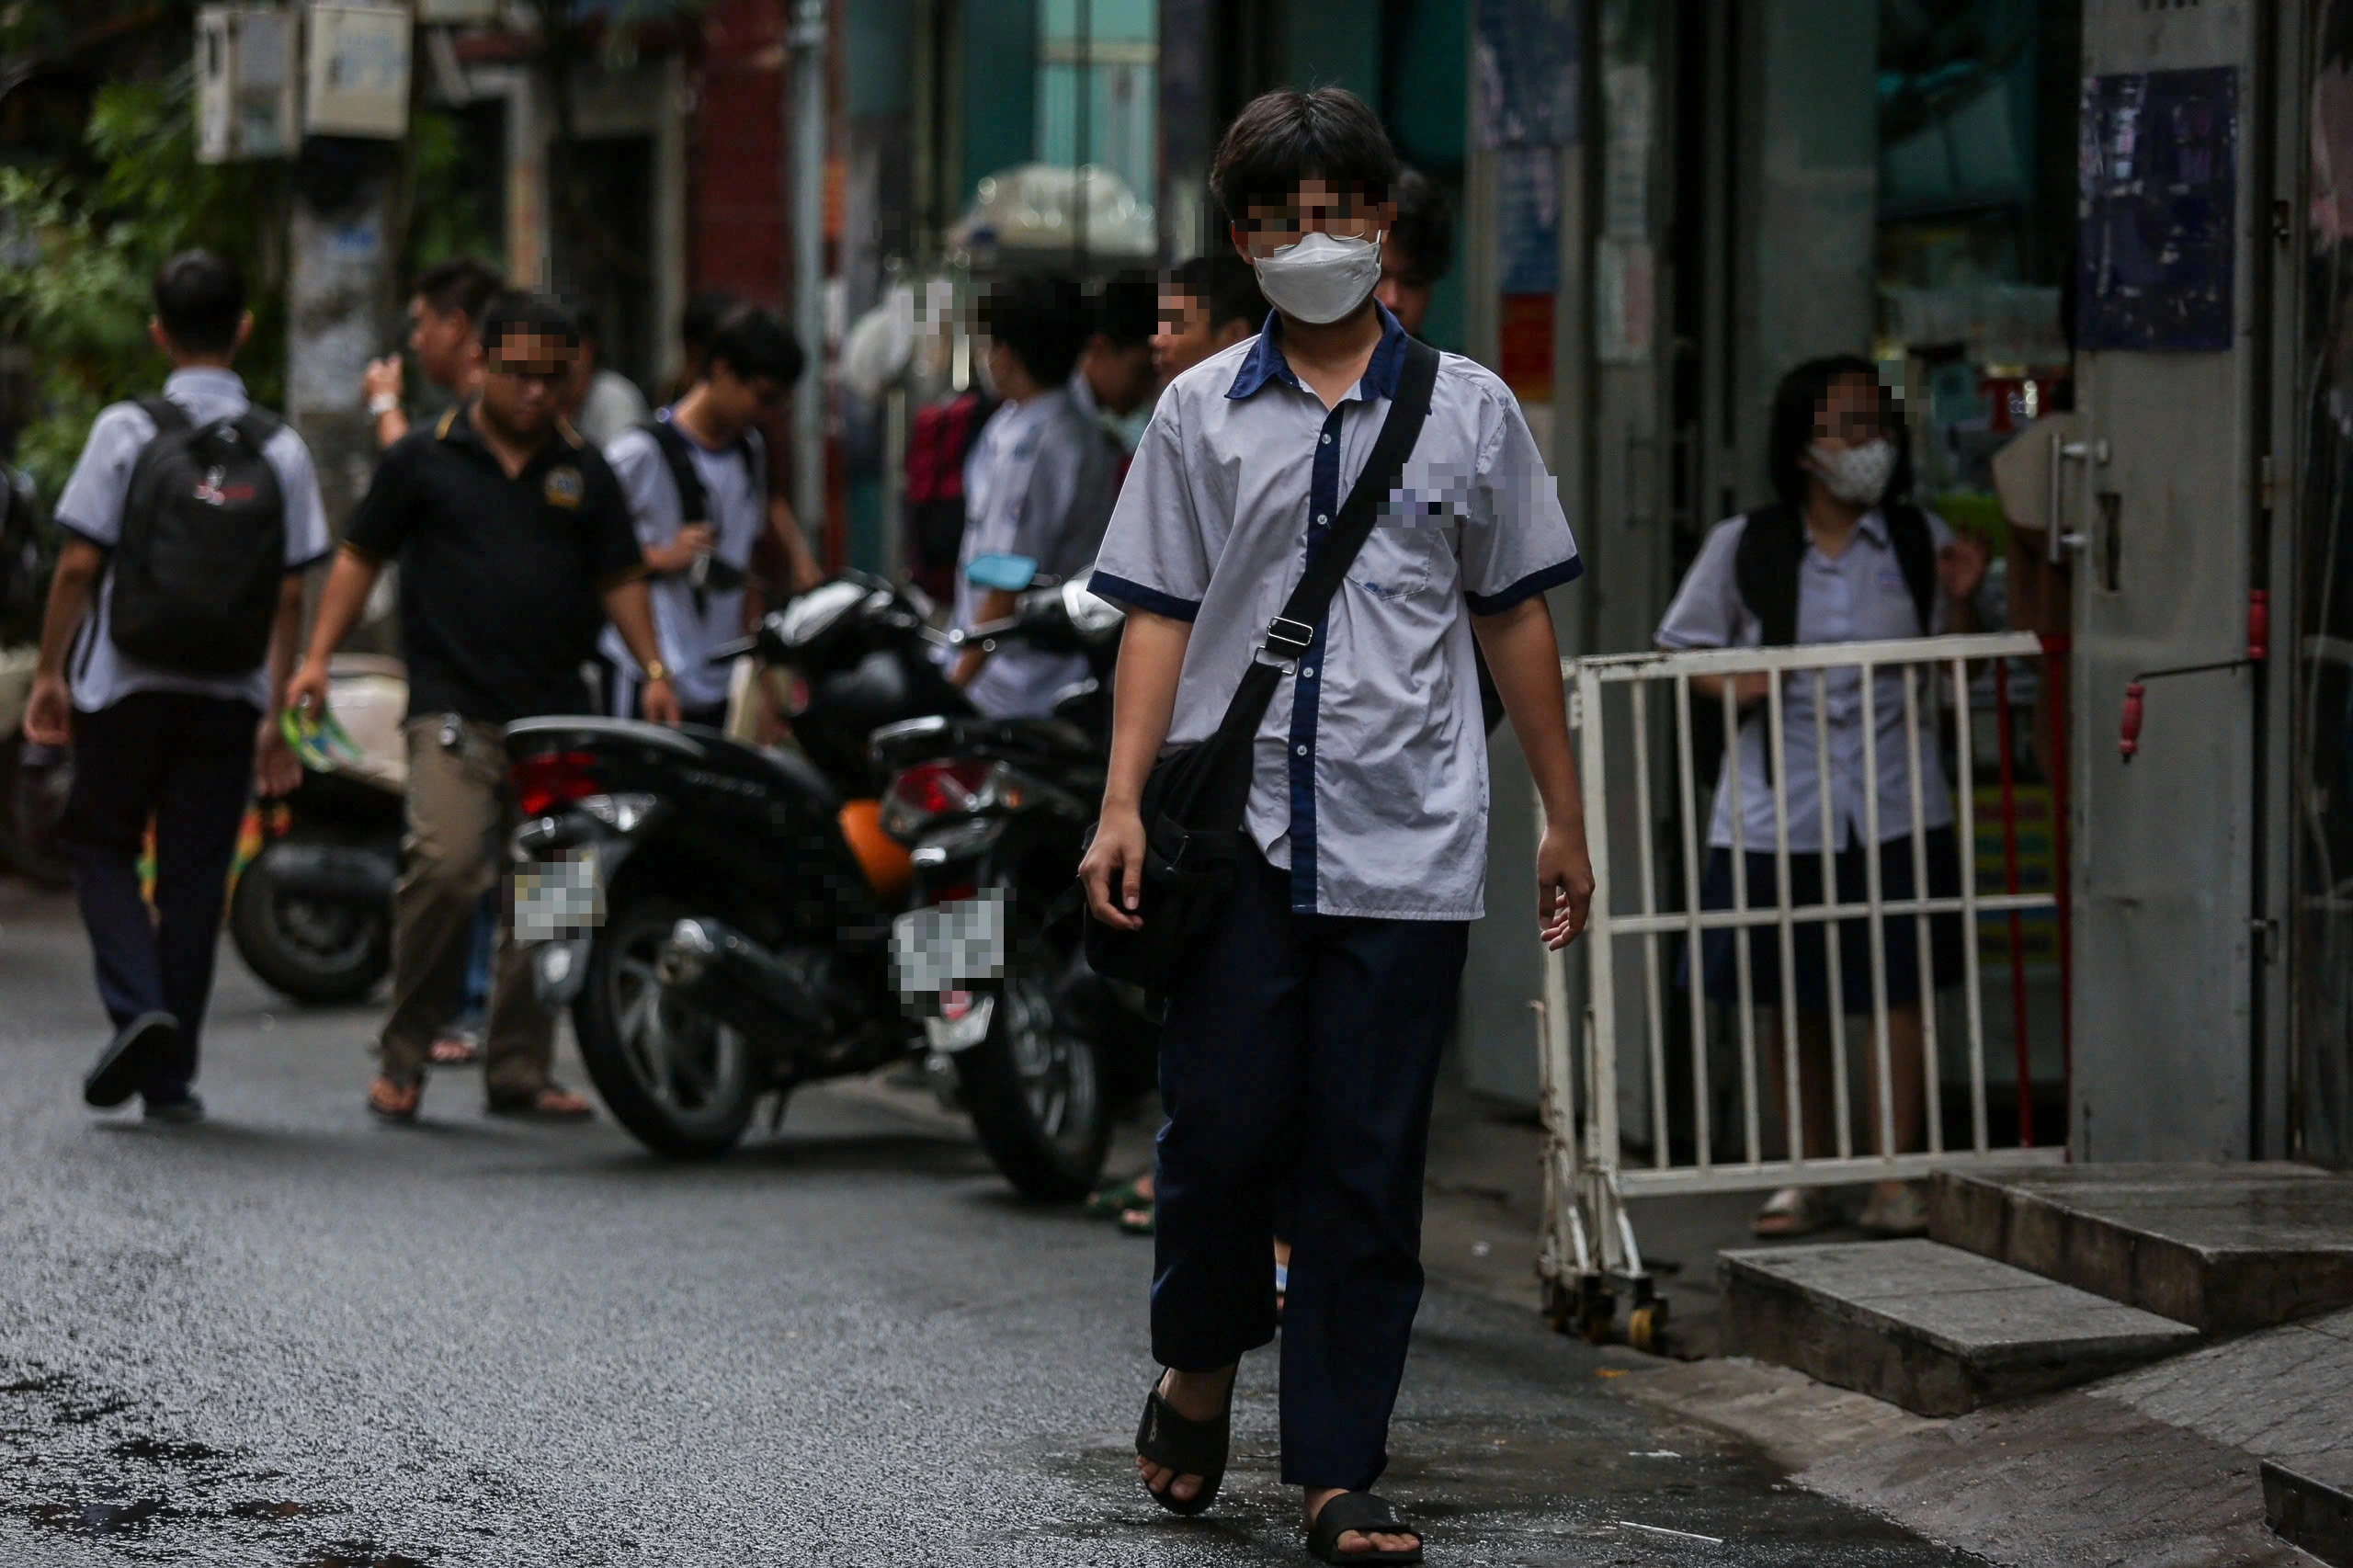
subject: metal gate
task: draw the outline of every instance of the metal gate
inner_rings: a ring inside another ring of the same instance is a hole
[[[1567,953],[1549,954],[1540,1017],[1547,1210],[1539,1266],[1554,1325],[1605,1336],[1625,1294],[1630,1341],[1646,1348],[1662,1337],[1665,1318],[1624,1203],[1631,1198],[1919,1177],[1938,1169],[2064,1160],[2065,1147],[2035,1147],[2026,998],[2026,922],[2055,916],[2062,1072],[2066,1072],[2067,911],[2063,640],[2006,632],[1880,642],[1646,653],[1563,661],[1597,891],[1582,949],[1586,978],[1583,1040],[1573,1040]],[[1876,1148],[1896,1145],[1886,960],[1889,923],[1909,920],[1923,975],[1933,977],[1931,919],[1960,917],[1964,979],[1956,1042],[1941,1037],[1933,979],[1924,982],[1921,1022],[1926,1148],[1895,1154],[1858,1149],[1848,1079],[1852,1022],[1835,1003],[1845,992],[1841,949],[1851,922],[1867,923],[1871,1006],[1866,1034]],[[1731,682],[1720,685],[1733,892],[1727,906],[1702,908],[1703,796],[1694,755],[1695,679],[1768,673],[1761,733],[1774,828],[1769,844],[1749,843],[1738,748],[1747,745]],[[1880,856],[1867,856],[1864,897],[1841,903],[1832,840],[1850,819],[1866,845],[1881,842],[1882,744],[1903,745],[1906,821],[1921,825],[1933,791],[1950,788],[1961,863],[1958,892],[1933,897],[1923,833],[1912,835],[1912,896],[1888,896]],[[1797,933],[1822,926],[1836,1153],[1807,1158],[1800,1138],[1778,1153],[1768,1148],[1767,1092],[1777,1087],[1782,1129],[1801,1122]],[[1738,986],[1731,1062],[1714,1062],[1699,977],[1705,932],[1775,935],[1782,1084],[1761,1082],[1752,936],[1732,941]],[[1981,934],[1988,922],[2007,939],[2018,1112],[2015,1129],[1995,1128],[1988,1111]],[[2018,817],[2022,732],[2012,690],[2028,683],[2046,725],[2035,747],[2044,768],[2051,873],[2043,889],[2023,888]],[[1639,1061],[1647,1078],[1647,1157],[1629,1162],[1620,1116],[1620,1057]],[[1811,745],[1816,827],[1821,848],[1791,850],[1790,758],[1799,744]],[[1686,1115],[1671,1118],[1669,1001],[1683,990],[1690,1089]],[[1956,1046],[1966,1058],[1967,1136],[1948,1145],[1942,1053]],[[1860,748],[1860,802],[1837,799],[1833,744]],[[1818,855],[1824,903],[1792,903],[1792,862]],[[1745,869],[1751,849],[1774,856],[1773,898],[1756,903]],[[1718,1127],[1711,1112],[1722,1069],[1735,1073],[1733,1125]],[[1662,763],[1672,775],[1673,822],[1655,814],[1653,773]],[[1612,826],[1639,845],[1632,867],[1611,865]],[[1617,970],[1631,949],[1642,978],[1629,1007]],[[1928,776],[1943,724],[1949,724],[1950,778]],[[1981,785],[1979,757],[1988,742],[1996,757],[1995,781]],[[1662,851],[1677,862],[1676,883],[1663,886]],[[1654,727],[1659,697],[1670,703],[1666,733]],[[1980,788],[1992,789],[1990,822],[1978,812]],[[1981,865],[2001,886],[1981,892]]]

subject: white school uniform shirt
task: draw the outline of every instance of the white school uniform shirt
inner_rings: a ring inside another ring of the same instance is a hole
[[[1040,573],[1067,578],[1092,564],[1118,490],[1118,457],[1108,435],[1075,403],[1066,385],[1041,393],[1024,403],[1004,403],[983,426],[964,466],[967,522],[959,552],[953,616],[959,628],[976,624],[981,590],[970,583],[965,571],[975,558],[988,554],[1017,554],[1036,559]],[[1046,653],[1011,641],[997,646],[966,692],[976,707],[990,717],[1039,717],[1051,712],[1055,693],[1089,674],[1085,656]]]
[[[266,663],[243,675],[196,676],[147,665],[116,649],[109,631],[112,574],[108,570],[97,587],[67,663],[73,703],[78,710],[97,711],[138,691],[168,691],[249,702],[258,710],[268,707],[269,688]],[[154,421],[136,402],[112,403],[97,415],[56,508],[55,521],[64,530],[110,552],[120,540],[123,509],[136,458],[156,434]],[[301,437],[283,425],[264,448],[263,456],[276,473],[284,502],[285,564],[290,574],[311,567],[331,554],[332,541],[312,457]],[[242,379],[226,369],[197,368],[176,370],[165,381],[162,393],[199,425],[243,415],[252,406]]]
[[[1942,633],[1949,626],[1949,605],[1940,590],[1936,596],[1929,626],[1924,629],[1881,510],[1863,517],[1847,548],[1834,560],[1808,542],[1800,570],[1796,637],[1801,644],[1904,639]],[[1655,642],[1665,650],[1761,646],[1763,623],[1741,599],[1735,577],[1735,553],[1748,520],[1745,515],[1722,521],[1711,532],[1658,629]],[[1867,838],[1861,682],[1858,670],[1833,670],[1825,676],[1833,849],[1845,849]],[[1818,852],[1823,846],[1813,675],[1799,671],[1781,686],[1790,850]],[[1735,752],[1741,770],[1742,837],[1746,851],[1772,852],[1778,838],[1764,724],[1750,715],[1740,726],[1738,747],[1727,746],[1708,839],[1711,846],[1730,847],[1733,843],[1730,778]],[[1902,670],[1880,670],[1872,682],[1880,842],[1902,838],[1913,832]],[[1953,816],[1929,680],[1917,673],[1913,677],[1921,743],[1921,790],[1925,828],[1949,827]],[[1934,513],[1925,513],[1934,549],[1939,553],[1954,536]]]
[[[1494,373],[1461,356],[1441,355],[1428,415],[1387,506],[1319,625],[1309,651],[1284,676],[1259,731],[1245,826],[1271,863],[1290,869],[1296,913],[1465,921],[1483,914],[1488,801],[1487,753],[1469,614],[1495,614],[1578,576],[1583,567],[1557,492],[1514,396]],[[1186,371],[1163,394],[1131,466],[1090,585],[1095,593],[1137,608],[1193,622],[1168,737],[1171,745],[1203,741],[1215,731],[1257,649],[1369,459],[1398,384],[1407,335],[1382,309],[1383,337],[1354,394],[1328,411],[1284,361],[1273,316],[1266,332]]]
[[[745,588],[703,589],[699,600],[688,573],[652,575],[648,591],[661,654],[680,703],[703,708],[727,700],[730,671],[709,662],[712,650],[742,636]],[[767,521],[767,503],[746,442],[714,451],[688,436],[692,462],[704,489],[715,540],[713,559],[746,570]],[[620,482],[642,548],[666,546],[683,528],[683,505],[673,475],[654,436],[640,426],[625,430],[603,449],[607,462]],[[599,651],[635,683],[642,674],[617,629],[608,623],[599,636]]]

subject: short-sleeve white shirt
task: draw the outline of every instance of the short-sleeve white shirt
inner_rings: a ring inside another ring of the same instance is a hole
[[[713,649],[742,635],[745,589],[740,585],[727,590],[697,589],[687,573],[653,576],[649,592],[659,645],[679,701],[688,706],[708,707],[726,701],[730,671],[709,662]],[[688,437],[692,461],[703,487],[716,540],[712,557],[740,572],[747,568],[767,523],[767,503],[746,444],[713,450]],[[683,526],[683,507],[676,482],[654,436],[642,427],[626,429],[603,449],[605,458],[621,486],[640,543],[648,549],[669,544]],[[634,677],[642,674],[616,628],[608,624],[600,634],[599,652]]]
[[[68,661],[72,701],[82,711],[97,711],[137,691],[168,691],[247,701],[259,710],[269,704],[268,676],[263,665],[242,676],[198,676],[165,669],[133,659],[115,647],[108,630],[112,581],[110,571],[102,578]],[[154,421],[137,403],[110,404],[98,415],[55,510],[56,522],[66,531],[111,552],[121,538],[122,512],[135,460],[156,434]],[[277,474],[284,501],[285,561],[289,573],[302,571],[330,554],[332,540],[311,454],[291,426],[280,426],[262,454]],[[162,393],[199,424],[242,415],[251,405],[243,380],[228,369],[203,368],[176,370],[166,381]]]

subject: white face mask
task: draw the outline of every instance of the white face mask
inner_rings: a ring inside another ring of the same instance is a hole
[[[1345,239],[1316,232],[1254,263],[1263,295],[1276,309],[1302,322],[1321,325],[1340,320],[1359,308],[1379,283],[1381,275],[1381,241]]]
[[[1814,471],[1833,497],[1847,505],[1869,507],[1880,504],[1896,468],[1897,453],[1893,444],[1882,437],[1836,449],[1818,443],[1810,449]]]

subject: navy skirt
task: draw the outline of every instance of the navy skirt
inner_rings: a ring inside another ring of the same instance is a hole
[[[1884,919],[1886,999],[1891,1007],[1918,1003],[1924,990],[1915,915],[1890,913]],[[1792,941],[1798,1008],[1806,1014],[1831,1012],[1824,921],[1796,923]],[[1837,921],[1844,1012],[1869,1015],[1873,1006],[1870,926],[1866,918]],[[1721,929],[1703,932],[1704,993],[1709,1001],[1738,1006],[1737,932]],[[1782,973],[1779,926],[1770,924],[1750,929],[1750,998],[1759,1006],[1779,1006]],[[1928,933],[1936,987],[1958,986],[1964,980],[1963,921],[1958,913],[1930,916]],[[1958,897],[1961,877],[1956,831],[1949,826],[1928,830],[1925,846],[1930,897]],[[1915,886],[1912,835],[1878,846],[1881,898],[1890,903],[1911,899]],[[1869,850],[1857,844],[1834,855],[1838,903],[1860,904],[1869,897]],[[1718,846],[1711,850],[1700,890],[1703,909],[1734,908],[1732,850]],[[1790,853],[1792,907],[1821,904],[1823,876],[1819,851]],[[1747,903],[1751,909],[1776,906],[1776,856],[1750,850],[1745,856]]]

